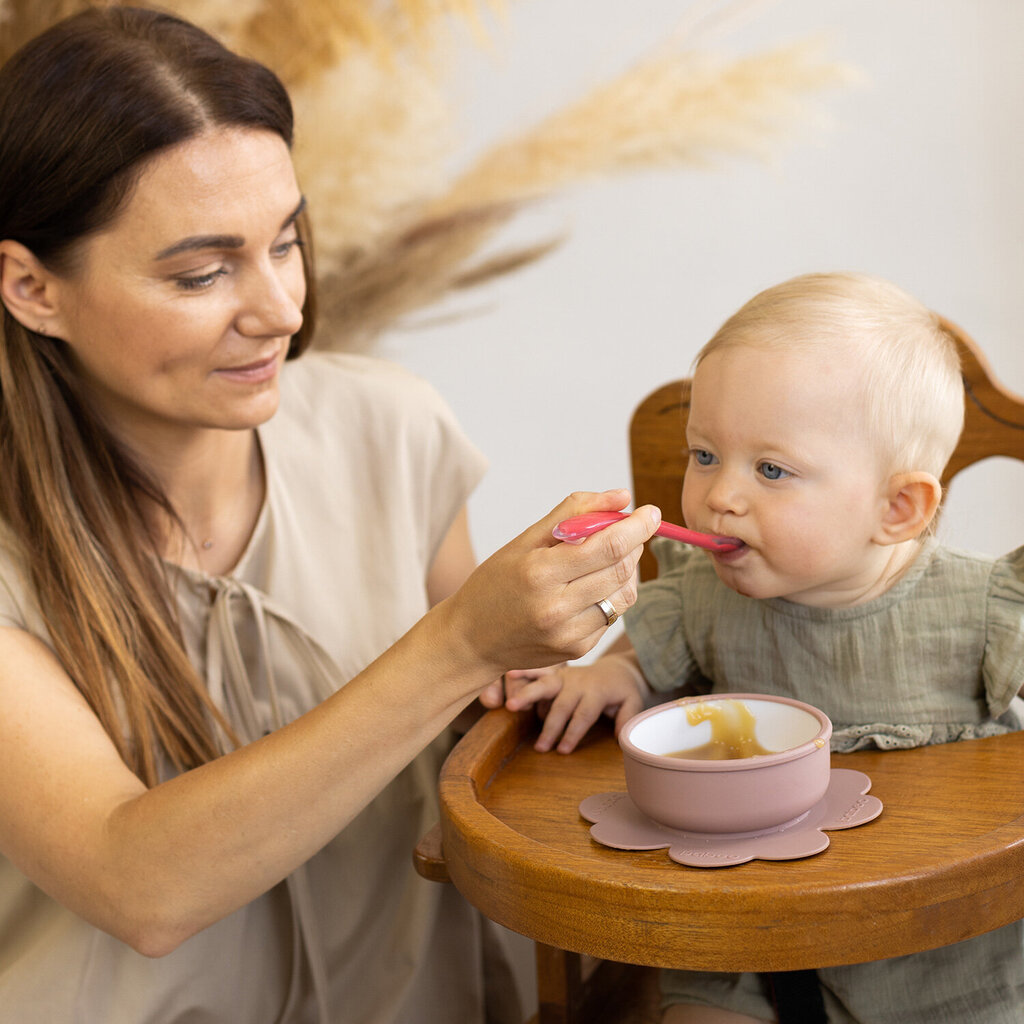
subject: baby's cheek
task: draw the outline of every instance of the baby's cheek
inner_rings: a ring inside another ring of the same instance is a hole
[[[691,481],[689,475],[684,481],[682,493],[680,497],[679,510],[682,514],[683,523],[691,528],[693,523],[699,520],[699,511],[702,507],[703,501],[700,487]],[[663,510],[665,518],[671,519],[670,510]]]

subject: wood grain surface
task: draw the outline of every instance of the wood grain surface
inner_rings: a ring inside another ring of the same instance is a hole
[[[669,860],[665,851],[621,852],[595,843],[577,805],[592,793],[625,789],[621,753],[608,727],[598,728],[573,755],[539,754],[531,748],[536,727],[531,715],[489,711],[453,751],[441,776],[443,867],[457,888],[487,916],[535,940],[555,947],[628,963],[696,969],[772,971],[802,969],[878,959],[958,942],[1024,916],[1024,734],[892,752],[869,751],[833,756],[833,766],[865,771],[885,808],[879,819],[857,828],[830,833],[831,847],[815,857],[783,862],[760,862],[714,869],[684,867]]]

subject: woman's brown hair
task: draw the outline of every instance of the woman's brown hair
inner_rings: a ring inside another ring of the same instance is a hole
[[[180,771],[211,760],[222,750],[217,731],[232,735],[185,653],[174,597],[144,507],[153,501],[174,518],[174,510],[146,471],[113,436],[84,400],[64,343],[27,329],[4,308],[0,346],[0,518],[19,543],[55,652],[128,764],[149,786],[158,781],[163,757]],[[217,125],[270,130],[292,145],[293,113],[285,88],[268,68],[232,53],[204,31],[171,15],[141,8],[111,7],[86,11],[62,21],[24,46],[0,68],[0,238],[21,242],[51,271],[73,270],[78,245],[117,216],[148,159]],[[310,245],[302,249],[309,287],[302,330],[291,339],[290,359],[305,350],[314,324]],[[308,243],[308,223],[302,218],[298,229]]]

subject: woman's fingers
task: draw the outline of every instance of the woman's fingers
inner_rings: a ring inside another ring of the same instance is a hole
[[[502,706],[505,700],[505,687],[503,679],[499,678],[490,684],[482,690],[479,696],[479,701],[485,708],[492,709],[497,708]]]
[[[579,574],[567,584],[567,592],[576,597],[584,608],[593,631],[598,637],[622,615],[636,601],[638,584],[637,567],[644,543],[654,532],[660,522],[660,511],[652,506],[640,508],[626,519],[607,528],[571,547],[578,549],[590,547],[590,551],[579,551],[574,556],[574,568]]]
[[[563,543],[551,536],[552,529],[564,518],[590,510],[618,508],[628,502],[628,491],[613,491],[597,494],[580,492],[570,496],[544,518],[482,563],[451,601],[458,632],[479,657],[496,668],[495,676],[513,667],[526,668],[579,658],[590,650],[607,629],[609,619],[621,615],[636,599],[636,566],[644,545],[660,524],[660,512],[647,505],[576,546]],[[599,602],[608,602],[602,612]]]
[[[549,514],[536,525],[542,532],[542,536],[547,546],[554,546],[566,543],[553,536],[554,528],[563,520],[589,512],[620,511],[631,501],[630,491],[624,489],[614,489],[602,492],[574,492],[561,501]]]

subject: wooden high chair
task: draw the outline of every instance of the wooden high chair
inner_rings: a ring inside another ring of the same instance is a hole
[[[607,849],[592,841],[577,808],[582,799],[596,792],[625,789],[620,752],[609,727],[596,728],[573,755],[538,754],[531,748],[537,732],[533,716],[500,710],[487,713],[452,752],[440,776],[442,822],[416,849],[413,860],[423,876],[450,881],[487,916],[535,940],[540,1009],[536,1024],[645,1024],[656,1021],[650,967],[763,972],[790,971],[875,960],[955,943],[1024,917],[1024,733],[901,751],[864,751],[834,756],[833,765],[865,771],[884,806],[882,817],[861,829],[831,833],[828,853],[789,865],[759,861],[717,870],[683,868],[668,861],[664,851],[628,853]],[[671,520],[679,507],[686,457],[684,438],[690,381],[678,380],[660,387],[642,401],[631,420],[630,439],[636,504],[657,503]],[[997,454],[1024,460],[1024,399],[1005,391],[970,338],[955,325],[944,322],[960,348],[967,401],[965,428],[942,483],[972,463]],[[657,567],[645,551],[640,576],[651,579]]]

